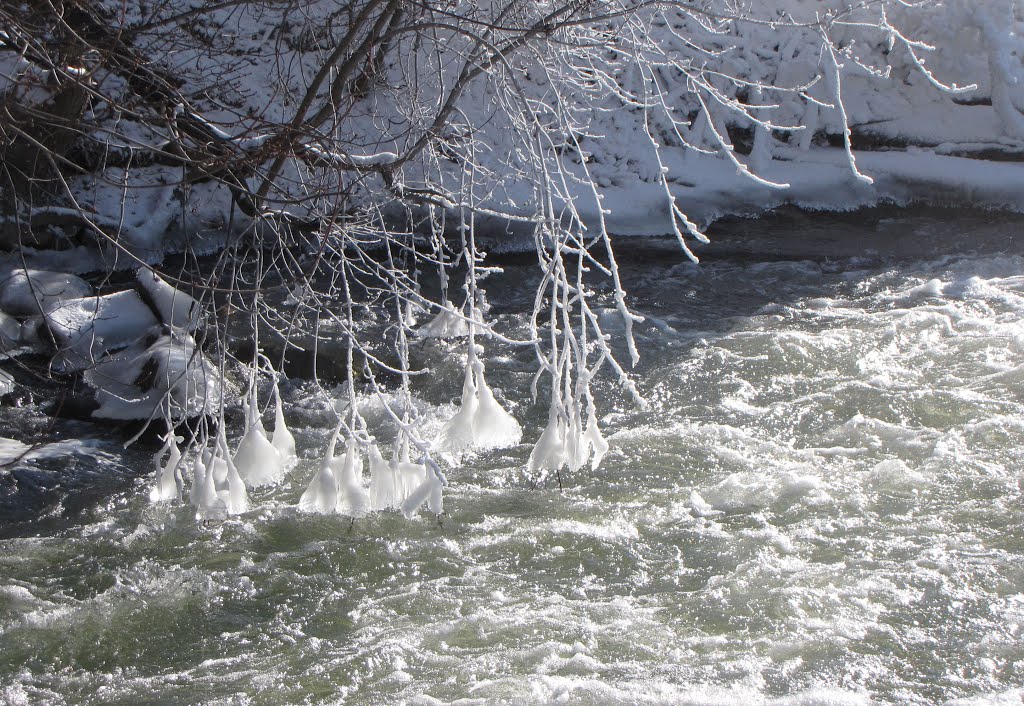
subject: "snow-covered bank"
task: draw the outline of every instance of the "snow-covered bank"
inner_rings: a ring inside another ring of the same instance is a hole
[[[788,184],[783,190],[753,182],[720,156],[700,156],[677,159],[680,177],[670,183],[671,202],[664,187],[627,175],[610,180],[600,191],[601,215],[589,185],[576,184],[572,198],[580,217],[590,228],[599,229],[602,215],[605,226],[614,237],[673,235],[673,202],[704,230],[720,219],[734,216],[755,217],[781,207],[791,206],[816,212],[847,212],[884,205],[953,207],[1024,213],[1024,160],[1018,161],[1014,149],[992,143],[945,143],[932,147],[907,146],[882,150],[857,150],[853,153],[862,172],[873,179],[871,185],[857,179],[850,172],[846,155],[840,148],[820,147],[797,155],[794,151],[780,153],[760,174],[769,180]],[[521,202],[506,188],[504,201],[480,204],[490,213],[480,218],[480,238],[491,252],[526,252],[535,249],[531,209],[512,210],[507,204]],[[88,247],[55,251],[25,247],[16,253],[0,254],[0,269],[13,269],[24,261],[29,268],[84,275],[104,271],[111,264],[104,254]],[[165,250],[152,252],[147,260],[156,265],[190,241],[177,231],[167,234]],[[226,234],[207,233],[203,238],[210,253],[226,241]],[[992,158],[977,158],[944,152],[967,152],[981,144]],[[126,269],[138,268],[138,262],[124,257],[119,265]],[[515,190],[524,200],[528,198],[526,185]],[[694,252],[703,248],[699,243],[687,244]]]
[[[131,268],[168,250],[210,252],[228,230],[270,246],[297,224],[327,230],[337,222],[379,222],[378,214],[433,207],[456,217],[461,208],[543,222],[583,217],[592,233],[606,226],[616,234],[688,231],[684,218],[705,224],[721,215],[754,212],[783,203],[830,209],[951,196],[976,206],[1018,208],[1019,172],[927,158],[914,147],[945,154],[1020,154],[1024,141],[1022,9],[1012,0],[853,3],[842,0],[773,0],[737,10],[733,2],[709,2],[704,9],[643,4],[585,3],[568,16],[543,19],[544,3],[459,2],[394,11],[393,3],[354,3],[366,16],[340,21],[333,1],[306,2],[302,11],[250,2],[200,11],[171,2],[153,12],[143,3],[81,2],[103,48],[115,53],[110,64],[49,66],[40,57],[0,52],[5,68],[0,84],[11,100],[30,109],[56,99],[54,85],[84,80],[82,144],[63,157],[84,163],[67,174],[55,204],[34,205],[15,217],[3,216],[3,239],[21,244],[101,247],[103,258],[60,255],[66,271],[92,266]],[[848,130],[856,147],[870,139],[897,149],[890,153],[845,152]],[[377,11],[390,30],[375,38],[369,26]],[[328,82],[331,70],[350,71],[351,85]],[[470,29],[491,23],[493,35],[479,42]],[[153,102],[136,114],[123,111],[140,98]],[[142,62],[153,68],[141,76],[124,68]],[[541,19],[546,33],[522,35]],[[33,40],[31,22],[18,38]],[[303,123],[299,138],[286,133]]]
[[[787,184],[784,190],[754,183],[724,159],[712,156],[681,163],[679,173],[693,175],[692,182],[670,184],[671,201],[663,186],[619,177],[600,190],[602,214],[590,188],[578,186],[574,198],[578,214],[589,227],[600,228],[601,216],[608,231],[617,237],[640,236],[670,236],[673,231],[673,203],[705,229],[722,218],[734,216],[754,217],[786,205],[817,212],[848,212],[882,205],[956,207],[1016,213],[1024,212],[1024,161],[999,161],[941,154],[935,149],[911,147],[881,151],[854,151],[858,166],[874,183],[867,184],[851,175],[845,153],[840,149],[824,147],[774,160],[760,172],[766,179]],[[496,252],[532,250],[534,245],[529,229],[510,222],[507,227],[496,220],[490,222],[498,234],[487,237],[489,248]],[[696,251],[704,249],[699,243],[687,246]]]

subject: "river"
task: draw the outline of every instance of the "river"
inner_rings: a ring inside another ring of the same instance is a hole
[[[682,704],[1020,704],[1024,682],[1024,218],[992,215],[893,211],[850,216],[806,215],[723,223],[699,266],[688,263],[667,239],[625,241],[619,253],[632,308],[649,318],[636,329],[642,357],[635,379],[650,406],[639,410],[608,381],[601,382],[602,422],[612,448],[597,472],[562,473],[562,487],[524,475],[523,468],[547,408],[529,401],[530,355],[489,347],[488,378],[527,429],[523,445],[467,459],[450,468],[444,518],[381,513],[362,520],[302,514],[293,505],[318,464],[333,419],[306,383],[292,381],[285,394],[302,461],[281,487],[255,494],[255,510],[219,524],[198,525],[189,507],[149,503],[149,446],[125,448],[95,424],[62,422],[49,432],[58,442],[4,475],[0,543],[0,700],[7,703]],[[436,373],[415,387],[429,427],[451,415],[460,377],[456,344],[416,344]],[[486,285],[500,328],[521,333],[534,265],[513,256]],[[5,424],[44,433],[49,422],[36,404],[2,413]],[[370,399],[364,410],[372,427],[385,417]],[[616,327],[609,302],[607,331]]]

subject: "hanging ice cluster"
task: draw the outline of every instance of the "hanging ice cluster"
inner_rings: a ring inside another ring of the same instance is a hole
[[[229,452],[227,443],[222,430],[214,442],[214,449],[205,448],[199,453],[193,464],[193,475],[190,499],[192,504],[196,509],[197,518],[203,520],[220,520],[229,515],[241,514],[248,510],[249,500],[245,485]]]
[[[455,416],[445,424],[440,433],[438,448],[451,453],[459,453],[470,450],[507,447],[519,443],[523,431],[515,418],[501,407],[485,380],[483,362],[477,357],[474,345],[471,341],[464,377],[461,406]]]
[[[317,472],[299,501],[300,508],[308,512],[337,513],[356,518],[372,512],[388,510],[399,510],[408,518],[412,518],[426,501],[431,512],[439,515],[443,512],[442,493],[444,478],[432,463],[415,463],[410,460],[408,442],[396,444],[390,461],[385,460],[376,443],[372,441],[368,447],[370,476],[368,486],[364,483],[363,462],[359,449],[359,442],[351,439],[346,443],[345,453],[335,456],[341,424],[333,433],[326,453]]]
[[[248,489],[278,483],[286,471],[296,463],[295,442],[285,423],[280,395],[275,381],[276,412],[273,442],[268,439],[258,412],[258,403],[254,389],[244,405],[246,412],[246,430],[234,454],[230,452],[222,426],[213,441],[211,450],[209,443],[198,451],[192,463],[190,502],[196,509],[197,519],[216,520],[243,513],[249,509]],[[184,461],[178,445],[184,440],[168,431],[164,445],[154,458],[156,477],[150,496],[153,502],[181,499],[184,486]]]
[[[413,462],[409,437],[402,432],[387,460],[376,442],[352,433],[355,423],[347,430],[343,452],[336,455],[344,424],[342,419],[333,431],[325,455],[299,501],[301,511],[359,518],[377,511],[397,510],[410,519],[425,505],[431,513],[442,514],[445,477],[427,452]],[[199,520],[219,520],[248,511],[250,504],[248,490],[280,483],[287,470],[296,463],[295,440],[285,423],[280,393],[275,382],[275,421],[272,441],[263,427],[254,386],[243,405],[246,415],[245,432],[232,455],[222,426],[211,443],[200,449],[191,464],[191,488],[188,496]],[[519,424],[496,400],[485,379],[483,362],[471,351],[465,370],[461,408],[440,432],[437,448],[456,453],[518,444],[523,433]],[[599,431],[593,400],[588,397],[585,422],[580,405],[568,414],[558,398],[551,403],[548,424],[533,448],[528,464],[530,471],[551,472],[566,466],[575,471],[589,462],[596,470],[609,446]],[[182,499],[187,465],[178,446],[183,440],[169,432],[154,459],[156,477],[150,496],[153,502]],[[365,477],[362,447],[366,449],[370,478]]]
[[[245,404],[246,418],[245,432],[233,459],[236,466],[249,487],[257,487],[275,484],[280,481],[286,471],[297,462],[294,437],[285,425],[282,402],[278,388],[275,381],[275,425],[272,442],[268,437],[260,416],[254,387],[249,399]]]
[[[172,431],[168,431],[164,438],[164,445],[155,456],[154,461],[156,468],[156,480],[150,495],[152,502],[171,500],[180,500],[184,485],[182,469],[182,456],[177,444],[184,440],[180,437],[176,437]]]
[[[580,406],[574,406],[568,416],[560,407],[557,398],[552,400],[549,410],[548,423],[534,447],[529,458],[528,467],[531,472],[559,471],[564,465],[574,472],[590,462],[592,469],[597,469],[609,447],[608,443],[601,434],[596,417],[596,410],[592,399],[588,399],[587,419],[585,429]]]

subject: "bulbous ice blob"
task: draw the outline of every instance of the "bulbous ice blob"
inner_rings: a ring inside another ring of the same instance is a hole
[[[443,426],[439,436],[438,448],[450,452],[455,453],[465,450],[473,445],[475,436],[474,429],[479,403],[477,395],[477,388],[472,364],[468,364],[465,372],[461,406],[459,412]]]
[[[173,500],[180,500],[184,484],[182,473],[182,457],[176,442],[182,440],[174,436],[173,431],[169,431],[165,437],[164,445],[154,458],[154,463],[156,467],[156,475],[155,484],[150,493],[150,499],[154,502]],[[161,462],[166,453],[166,462]]]
[[[321,462],[319,469],[300,498],[299,503],[300,509],[308,512],[331,513],[336,511],[338,503],[338,482],[333,469],[334,453],[336,442],[337,432],[332,437],[327,451]]]
[[[267,438],[257,411],[255,397],[247,404],[248,427],[234,456],[234,463],[240,475],[251,488],[277,483],[284,474],[284,467],[279,452]]]
[[[567,461],[566,438],[566,431],[565,424],[553,403],[549,412],[549,422],[533,449],[529,458],[528,467],[530,471],[545,470],[552,471],[560,469]]]
[[[473,433],[473,445],[477,448],[497,448],[511,446],[519,443],[523,432],[516,419],[501,407],[485,381],[483,363],[477,360],[473,362],[478,399],[478,404],[472,427]]]
[[[340,460],[340,464],[334,464],[339,486],[338,511],[351,517],[360,517],[368,513],[371,508],[370,496],[364,488],[362,482],[362,473],[363,465],[356,448],[356,443],[353,441],[348,444],[345,455],[340,459],[335,459],[335,462]]]
[[[275,397],[276,401],[274,430],[272,440],[273,447],[277,450],[282,466],[282,471],[294,465],[297,461],[296,446],[294,437],[286,425],[283,412],[283,406],[279,390],[275,380]]]
[[[199,501],[196,516],[198,520],[224,520],[228,513],[227,505],[218,492],[218,463],[223,465],[226,486],[226,464],[222,459],[212,456],[208,464],[204,464],[204,473],[199,496]]]

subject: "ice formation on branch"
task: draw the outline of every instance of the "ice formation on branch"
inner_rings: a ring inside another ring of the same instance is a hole
[[[372,510],[371,495],[363,485],[363,464],[360,456],[357,439],[349,439],[343,456],[335,456],[336,445],[339,438],[342,423],[339,422],[332,435],[318,471],[313,477],[299,501],[299,507],[305,511],[329,514],[338,513],[355,518],[364,516]]]
[[[548,422],[532,451],[528,463],[528,470],[533,471],[557,471],[569,461],[569,451],[566,438],[566,426],[563,418],[558,409],[553,399],[549,411]]]
[[[432,473],[427,473],[424,479],[409,495],[401,504],[400,509],[403,515],[408,519],[413,519],[425,501],[430,512],[440,516],[443,512],[443,484],[440,478]]]
[[[254,386],[244,406],[246,417],[245,432],[234,455],[233,461],[249,488],[275,484],[280,480],[284,473],[284,463],[278,450],[268,439],[260,417]]]
[[[326,452],[317,471],[299,500],[299,508],[307,512],[332,513],[337,510],[339,495],[338,480],[335,475],[334,466],[334,455],[339,429],[334,430]]]
[[[339,489],[337,509],[341,514],[352,517],[361,517],[367,514],[371,510],[369,494],[363,485],[363,462],[358,450],[357,443],[353,441],[348,444],[344,456],[333,461]]]
[[[154,486],[150,493],[150,497],[153,502],[173,500],[181,500],[184,483],[182,468],[182,457],[178,445],[184,438],[174,436],[173,431],[168,431],[164,438],[164,444],[154,457],[154,464],[156,468],[156,476]]]
[[[286,425],[283,410],[283,405],[277,379],[275,375],[274,384],[275,406],[275,422],[272,440],[272,444],[277,451],[284,471],[290,468],[297,462],[296,445],[294,437]]]
[[[589,462],[592,469],[597,470],[610,445],[601,434],[593,407],[589,410],[585,430],[582,424],[582,416],[574,412],[568,425],[554,403],[549,412],[549,421],[533,449],[528,462],[528,469],[533,472],[557,471],[564,466],[568,466],[570,470],[577,471]]]
[[[197,508],[196,513],[197,519],[208,521],[221,520],[230,515],[237,515],[246,512],[250,506],[245,484],[232,461],[224,434],[222,429],[214,441],[214,447],[212,451],[207,447],[202,449],[194,461],[193,491],[190,499]]]
[[[445,424],[440,433],[438,447],[450,453],[459,453],[464,451],[506,447],[519,443],[522,433],[520,425],[497,401],[485,380],[483,363],[476,354],[475,344],[471,342],[464,377],[461,406],[455,416]]]
[[[429,322],[421,326],[416,333],[420,338],[457,338],[469,336],[469,326],[464,315],[455,309],[450,302],[444,300],[440,312]]]
[[[376,443],[372,444],[369,451],[371,477],[370,484],[370,502],[372,510],[377,511],[404,508],[406,502],[425,481],[429,473],[425,465],[411,462],[409,456],[408,443],[396,442],[392,458],[385,461]]]

